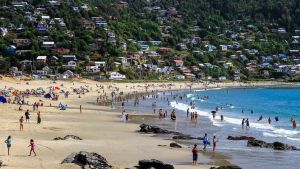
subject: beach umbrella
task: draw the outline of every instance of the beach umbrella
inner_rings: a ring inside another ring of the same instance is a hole
[[[56,85],[55,90],[60,90],[61,89],[58,85],[57,87]]]

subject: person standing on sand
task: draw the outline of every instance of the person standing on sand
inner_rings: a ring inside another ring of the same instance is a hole
[[[40,110],[37,114],[37,124],[40,124],[41,122]]]
[[[187,119],[189,117],[190,109],[188,107],[187,112]]]
[[[198,150],[197,144],[195,144],[192,150],[193,158],[193,165],[196,165],[197,164],[198,156],[199,148]]]
[[[82,113],[82,105],[80,105],[80,113]]]
[[[23,131],[23,125],[24,119],[22,115],[20,119],[19,118],[20,127],[20,131]]]
[[[26,122],[29,122],[30,116],[29,110],[28,110],[25,112]]]
[[[27,156],[31,156],[32,151],[36,157],[35,146],[35,144],[33,139],[30,140],[30,145],[27,147],[30,147],[30,154]]]
[[[215,152],[217,140],[215,135],[213,138],[213,152]]]
[[[10,155],[10,150],[12,143],[11,136],[7,136],[9,137],[5,140],[5,142],[7,146],[8,155]]]

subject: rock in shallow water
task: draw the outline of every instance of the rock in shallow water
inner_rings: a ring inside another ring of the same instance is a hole
[[[248,140],[247,145],[249,147],[258,147],[267,148],[271,148],[275,150],[300,150],[298,149],[294,146],[293,146],[279,142],[269,143],[264,142],[266,141],[259,140],[253,139],[255,140]]]
[[[139,162],[139,166],[136,168],[141,169],[174,169],[174,166],[169,164],[166,164],[158,160],[152,159],[150,160],[140,160]]]
[[[228,138],[226,139],[231,140],[251,140],[256,139],[254,137],[244,136],[228,136]]]
[[[82,168],[85,169],[113,169],[112,166],[110,166],[105,158],[100,155],[96,153],[90,152],[81,151],[78,153],[73,153],[63,160],[62,163],[74,163],[83,166]]]
[[[229,165],[231,166],[226,166],[214,167],[209,168],[211,169],[243,169],[241,167],[233,165]]]

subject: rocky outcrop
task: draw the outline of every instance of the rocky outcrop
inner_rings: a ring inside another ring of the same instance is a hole
[[[279,142],[269,143],[266,142],[261,140],[251,139],[253,140],[248,140],[247,145],[249,147],[256,147],[267,148],[271,148],[275,150],[300,150],[298,149],[294,146],[293,146]]]
[[[174,169],[174,166],[169,164],[166,164],[158,160],[153,159],[151,160],[140,160],[139,162],[139,166],[136,167],[139,169]]]
[[[228,136],[228,138],[226,139],[231,140],[251,140],[256,139],[254,137],[244,136]]]
[[[231,166],[226,166],[214,167],[209,168],[211,169],[243,169],[241,167],[233,165],[229,165]]]
[[[146,124],[142,124],[141,123],[139,132],[143,133],[147,133],[162,134],[171,134],[175,135],[171,138],[175,139],[188,140],[196,139],[200,139],[200,140],[203,138],[198,138],[190,136],[191,135],[186,135],[178,132],[166,130],[167,129],[163,129],[157,126],[153,126]]]
[[[182,146],[177,143],[170,143],[170,147],[177,148],[182,148]]]
[[[64,137],[57,137],[53,139],[56,140],[63,140],[72,139],[77,140],[81,140],[83,139],[79,137],[74,135],[67,135]]]
[[[148,125],[146,124],[141,124],[140,127],[140,131],[138,132],[147,133],[164,134],[173,134],[177,132],[175,132],[170,131],[163,129],[160,128],[160,127]]]
[[[182,140],[191,140],[195,139],[199,140],[203,140],[203,138],[199,137],[193,137],[189,135],[180,134],[180,135],[173,136],[172,139],[177,140],[177,139]]]
[[[81,151],[78,153],[73,153],[63,160],[62,163],[74,163],[79,165],[82,166],[83,169],[113,169],[112,166],[110,166],[105,158],[100,155],[96,153],[90,152]]]

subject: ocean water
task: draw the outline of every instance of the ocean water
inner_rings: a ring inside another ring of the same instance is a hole
[[[217,146],[217,152],[225,155],[227,160],[246,169],[260,168],[265,169],[300,169],[300,151],[275,151],[271,149],[261,148],[247,147],[247,141],[235,141],[227,140],[227,136],[242,136],[240,135],[252,136],[258,139],[268,142],[278,141],[295,146],[300,148],[300,126],[293,130],[290,120],[292,118],[300,123],[300,88],[284,88],[238,88],[226,89],[218,88],[206,90],[162,92],[158,93],[159,97],[155,98],[149,97],[145,100],[141,100],[139,106],[135,107],[131,100],[126,104],[125,109],[130,113],[138,113],[142,112],[149,113],[154,113],[152,105],[155,101],[157,105],[156,110],[156,115],[161,108],[169,112],[176,108],[177,120],[173,121],[168,118],[164,119],[156,119],[146,122],[168,129],[192,135],[196,137],[202,137],[206,132],[211,140],[213,136],[216,136],[218,141]],[[190,102],[195,102],[195,110],[199,115],[197,121],[192,121],[186,117],[186,112]],[[248,118],[250,122],[250,129],[242,128],[241,123],[243,118]],[[196,143],[202,146],[202,141],[193,140],[191,141],[185,141],[185,144],[192,145]],[[211,164],[215,160],[213,156],[212,160],[200,159],[201,163]],[[217,106],[220,108],[214,120],[211,113]],[[268,125],[268,118],[272,118],[272,125]],[[224,115],[224,121],[220,121],[220,115]],[[264,117],[261,121],[257,121],[260,115]],[[188,96],[182,99],[177,96]],[[201,99],[206,95],[209,99]],[[275,121],[275,117],[279,118],[278,122]],[[169,106],[167,100],[171,101]],[[209,151],[212,151],[210,146]]]
[[[292,117],[296,122],[300,122],[300,88],[268,88],[226,89],[218,89],[206,90],[196,90],[187,94],[188,99],[183,102],[172,102],[172,106],[180,110],[185,111],[189,106],[189,102],[193,101],[196,106],[196,110],[191,110],[196,112],[200,115],[209,117],[216,126],[220,126],[228,125],[234,128],[240,127],[243,118],[248,118],[250,121],[250,126],[251,130],[256,130],[262,132],[263,136],[268,137],[274,137],[289,140],[300,146],[300,128],[293,129],[290,121]],[[220,107],[215,120],[212,119],[211,109],[213,110],[217,107]],[[224,115],[224,121],[220,122],[220,115]],[[268,118],[271,118],[272,124],[268,124]],[[260,116],[264,117],[261,121],[257,121]],[[208,99],[202,99],[203,96],[208,96]],[[275,117],[278,117],[279,121],[275,121]]]
[[[271,149],[257,148],[246,147],[247,141],[233,141],[227,140],[228,135],[236,136],[247,135],[268,142],[280,141],[300,148],[300,127],[293,129],[290,121],[292,117],[296,122],[300,122],[300,88],[242,88],[224,89],[218,88],[209,90],[198,90],[187,92],[187,99],[172,101],[171,106],[175,108],[185,115],[191,101],[195,103],[195,110],[201,117],[212,123],[204,123],[204,130],[209,133],[210,137],[215,134],[218,139],[218,151],[226,154],[230,156],[232,162],[245,168],[276,168],[280,169],[291,168],[295,169],[300,168],[300,153],[296,151],[275,151]],[[242,118],[248,118],[250,122],[250,129],[241,128]],[[219,110],[214,120],[211,113],[218,105]],[[203,122],[199,122],[200,125],[198,130],[203,129]],[[224,115],[224,120],[222,123],[219,115]],[[264,117],[261,121],[257,121],[260,115]],[[182,131],[189,133],[190,129],[182,129]],[[268,122],[269,117],[272,121],[272,126]],[[197,129],[191,133],[198,134]],[[275,117],[278,117],[279,121],[275,122]],[[208,96],[208,99],[202,99],[204,96]],[[204,133],[202,131],[200,135]]]

